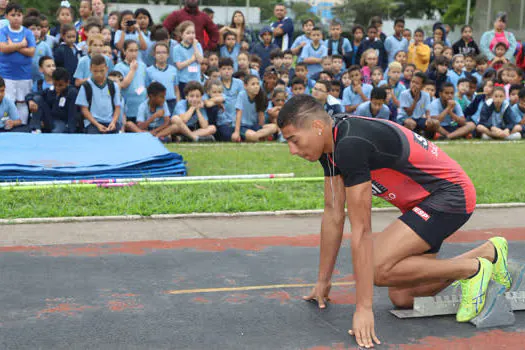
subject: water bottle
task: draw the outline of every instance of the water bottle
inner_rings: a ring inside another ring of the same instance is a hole
[[[9,118],[8,116],[2,116],[4,117],[0,118],[0,128],[5,128],[3,129],[8,130],[8,127],[6,125],[6,121],[10,119]]]

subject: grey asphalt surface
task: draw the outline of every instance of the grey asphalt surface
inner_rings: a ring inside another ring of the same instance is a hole
[[[315,305],[301,300],[311,287],[279,287],[258,290],[218,291],[207,293],[190,291],[196,289],[303,284],[316,281],[319,248],[312,243],[312,235],[319,231],[320,217],[305,217],[221,219],[171,220],[2,226],[0,236],[0,349],[308,349],[355,348],[355,343],[346,333],[351,325],[351,316],[355,308],[355,291],[352,285],[335,286],[332,290],[333,303],[325,310],[318,310]],[[378,349],[449,349],[519,349],[525,342],[525,314],[518,312],[516,325],[500,330],[478,330],[470,324],[457,324],[453,316],[400,321],[388,312],[392,307],[385,288],[375,288],[376,329],[384,344]],[[448,243],[444,245],[441,257],[451,257],[478,245],[477,238],[498,233],[494,228],[524,227],[523,208],[485,211],[474,217],[465,229],[478,229],[472,242],[465,233],[466,243]],[[338,261],[334,282],[353,281],[349,245],[346,239]],[[517,261],[525,258],[525,234],[510,242],[510,258]],[[381,230],[396,214],[374,215],[374,230]],[[169,291],[188,291],[174,296]]]

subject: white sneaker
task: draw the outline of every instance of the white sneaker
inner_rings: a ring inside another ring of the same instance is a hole
[[[521,133],[517,132],[512,134],[511,134],[504,139],[506,140],[520,140],[522,138]]]
[[[492,138],[486,134],[482,134],[481,137],[482,140],[492,140]]]

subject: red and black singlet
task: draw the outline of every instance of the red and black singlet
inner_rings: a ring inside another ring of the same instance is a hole
[[[428,197],[432,200],[426,202],[435,210],[450,213],[473,213],[476,203],[475,189],[470,179],[457,162],[452,159],[434,144],[421,136],[395,123],[385,120],[339,115],[333,119],[337,121],[333,129],[335,142],[333,154],[323,155],[320,160],[326,176],[342,175],[346,188],[369,181],[372,181],[372,194],[389,201],[403,212],[410,210]]]

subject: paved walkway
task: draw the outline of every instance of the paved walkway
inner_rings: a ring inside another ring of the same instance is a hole
[[[0,226],[0,246],[90,243],[155,240],[172,240],[190,238],[221,238],[244,237],[283,236],[293,236],[320,233],[321,215],[304,216],[232,217],[181,219],[110,221],[72,223],[5,225]],[[508,228],[525,226],[525,208],[503,208],[499,209],[478,209],[463,228],[464,230],[479,229]],[[400,214],[396,212],[375,212],[372,218],[373,232],[381,231]],[[346,232],[350,231],[348,221],[345,227]]]

